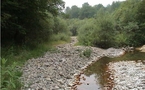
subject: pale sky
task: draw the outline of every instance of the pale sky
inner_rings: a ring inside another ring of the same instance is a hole
[[[83,3],[84,4],[86,2],[90,3],[88,4],[92,6],[99,4],[103,4],[101,5],[106,6],[109,4],[112,4],[113,1],[126,1],[124,0],[63,0],[65,3],[65,7],[69,6],[70,7],[74,5],[78,5],[76,6],[81,7]]]

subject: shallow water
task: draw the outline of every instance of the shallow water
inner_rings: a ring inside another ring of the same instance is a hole
[[[136,51],[127,53],[124,55],[120,57],[115,58],[111,58],[105,57],[99,60],[90,66],[85,70],[84,74],[82,74],[80,78],[81,78],[80,83],[82,84],[78,85],[77,84],[77,89],[80,90],[101,90],[109,84],[111,85],[110,87],[110,89],[112,85],[113,85],[108,77],[109,77],[108,68],[107,64],[110,62],[126,61],[131,60],[131,61],[133,60],[137,61],[135,60],[145,60],[145,53]]]

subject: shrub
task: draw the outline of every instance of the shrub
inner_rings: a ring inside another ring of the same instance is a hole
[[[79,35],[78,34],[78,39],[80,43],[87,46],[92,45],[93,45],[95,38],[98,38],[95,36],[97,36],[95,32],[94,34],[94,32],[96,28],[94,22],[94,20],[92,19],[86,19],[83,25],[78,29]]]
[[[70,40],[70,36],[65,34],[66,33],[58,33],[60,34],[56,34],[51,37],[51,40],[54,41],[60,41],[58,40],[65,41],[69,41]]]
[[[90,57],[92,52],[91,49],[87,49],[83,51],[83,55],[88,58]]]
[[[3,58],[1,60],[1,65],[2,63],[1,68],[2,72],[1,73],[2,77],[1,84],[1,90],[20,90],[20,89],[22,85],[19,80],[19,77],[23,74],[21,72],[16,69],[17,64],[18,63],[14,62],[10,65],[7,65],[7,60]]]

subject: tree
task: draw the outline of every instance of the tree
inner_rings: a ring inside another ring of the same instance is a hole
[[[102,4],[98,4],[98,5],[93,6],[96,16],[97,15],[99,10],[102,9],[104,9],[104,6]]]
[[[145,0],[140,0],[140,1],[137,8],[136,17],[136,21],[138,22],[139,30],[136,31],[135,33],[136,33],[133,39],[137,42],[138,42],[138,46],[139,45],[145,44],[145,17],[144,19],[145,15]]]
[[[94,16],[94,11],[92,7],[87,3],[84,3],[82,6],[81,11],[80,9],[80,14],[79,18],[82,19],[86,18],[90,18]]]
[[[95,33],[97,33],[97,35],[98,39],[96,39],[95,44],[95,45],[103,48],[107,48],[113,46],[114,44],[114,37],[113,36],[115,35],[113,27],[114,27],[113,22],[114,22],[112,17],[111,16],[108,12],[104,12],[103,8],[102,10],[101,8],[100,11],[99,11],[97,16],[96,14],[96,20],[95,18],[96,22],[95,25],[96,23],[96,29]]]
[[[45,25],[49,22],[52,21],[52,18],[60,13],[60,11],[64,6],[64,2],[61,0],[18,0],[3,0],[2,3],[2,12],[1,16],[2,32],[2,45],[4,46],[11,42],[11,44],[22,45],[22,44],[31,43],[35,41],[36,43],[40,43],[41,41],[46,40],[43,38],[47,38],[42,34],[46,33],[48,37],[52,30],[51,25],[53,25],[53,21],[50,25]]]
[[[144,20],[143,16],[142,16],[144,12],[145,11],[142,11],[144,7],[143,1],[145,0],[128,0],[124,2],[123,3],[120,7],[115,13],[114,16],[117,23],[120,28],[119,31],[120,29],[120,33],[125,33],[129,36],[127,42],[128,45],[138,46],[139,45],[144,44],[145,37],[144,39],[144,37],[145,33],[142,28],[142,27]],[[142,21],[143,19],[143,23]],[[140,8],[142,9],[139,9]]]
[[[111,13],[112,13],[119,8],[122,3],[123,2],[118,1],[114,1],[113,0],[112,5],[107,5],[106,10],[107,11]]]
[[[71,7],[71,13],[70,17],[73,18],[78,18],[79,17],[80,9],[75,5]]]

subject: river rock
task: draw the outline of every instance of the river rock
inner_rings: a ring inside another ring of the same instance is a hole
[[[75,78],[71,78],[74,76],[73,74],[77,73],[77,75],[80,75],[85,68],[92,63],[93,63],[101,58],[105,56],[113,57],[122,55],[123,53],[124,52],[120,49],[111,48],[107,50],[95,47],[79,46],[74,46],[74,45],[77,41],[76,37],[72,37],[71,39],[72,39],[70,43],[57,46],[56,45],[57,50],[54,52],[45,52],[47,53],[43,56],[38,58],[29,59],[22,68],[23,74],[21,78],[21,80],[24,85],[21,90],[27,90],[24,88],[32,88],[35,90],[40,90],[41,88],[45,90],[70,90],[70,86],[73,86],[74,81],[75,83]],[[86,50],[86,49],[90,49],[91,50],[91,54],[89,58],[83,56],[81,57],[82,52]],[[144,83],[143,81],[142,83]]]
[[[122,49],[108,48],[110,49],[107,49],[104,54],[104,55],[108,57],[113,57],[111,58],[121,56],[126,53],[125,52],[123,49]]]
[[[114,78],[113,81],[114,85],[115,84],[112,88],[112,90],[116,89],[119,90],[144,90],[145,82],[145,76],[144,78],[145,72],[145,66],[142,62],[128,61],[122,61],[118,62],[110,62],[108,68],[109,66],[110,72],[111,70],[110,74],[112,74]]]

